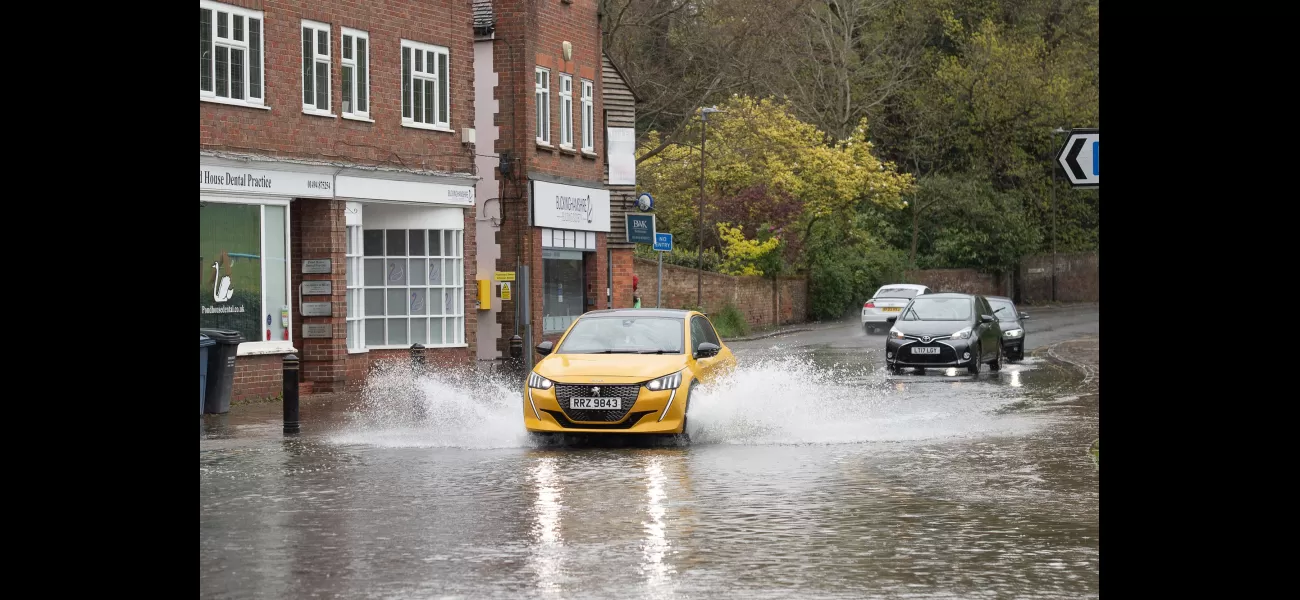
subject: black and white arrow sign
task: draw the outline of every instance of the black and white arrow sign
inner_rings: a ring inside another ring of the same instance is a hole
[[[1077,188],[1099,188],[1099,130],[1095,128],[1088,129],[1073,129],[1058,155],[1058,161],[1062,166],[1073,186]]]

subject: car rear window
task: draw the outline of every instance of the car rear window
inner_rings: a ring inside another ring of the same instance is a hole
[[[883,287],[876,293],[875,297],[880,298],[884,297],[889,298],[911,298],[915,296],[919,290],[910,288]]]

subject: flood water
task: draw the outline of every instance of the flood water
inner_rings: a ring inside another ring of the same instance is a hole
[[[238,408],[229,416],[207,418],[200,445],[200,596],[207,598],[1081,598],[1099,594],[1099,475],[1086,450],[1097,435],[1098,397],[1075,370],[1035,357],[997,372],[889,376],[873,351],[884,338],[797,346],[776,341],[734,345],[742,367],[731,379],[713,386],[691,404],[689,446],[535,448],[523,435],[518,383],[442,373],[418,378],[402,372],[374,379],[362,399],[303,406],[304,434],[292,439],[281,436],[279,404]]]

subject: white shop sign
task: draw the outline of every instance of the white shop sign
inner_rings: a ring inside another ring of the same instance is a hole
[[[332,176],[323,174],[226,166],[208,165],[200,163],[200,191],[232,192],[308,198],[334,198],[334,182]]]
[[[635,128],[623,128],[609,127],[607,136],[608,142],[607,152],[609,159],[608,184],[613,185],[636,185],[635,132]]]
[[[475,201],[474,186],[460,186],[429,182],[409,181],[339,175],[336,179],[337,186],[336,195],[341,198],[434,204],[473,206]]]
[[[533,226],[573,230],[604,232],[610,232],[610,195],[608,190],[597,188],[590,188],[557,184],[533,180]]]

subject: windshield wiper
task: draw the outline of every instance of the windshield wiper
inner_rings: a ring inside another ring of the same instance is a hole
[[[623,350],[607,349],[597,353],[609,354],[616,353],[626,353],[631,354],[640,352],[636,350]]]
[[[637,353],[642,354],[663,354],[666,352],[676,352],[668,350],[661,349],[655,350],[642,350]]]

